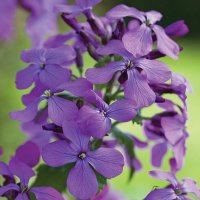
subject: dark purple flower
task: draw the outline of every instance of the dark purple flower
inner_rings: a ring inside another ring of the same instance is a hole
[[[85,105],[80,109],[79,114],[79,121],[80,125],[84,131],[87,135],[92,136],[96,138],[101,138],[110,131],[112,123],[111,124],[111,119],[113,119],[122,122],[126,122],[132,120],[135,116],[137,114],[136,107],[132,101],[128,100],[125,99],[116,101],[113,103],[109,105],[100,97],[92,90],[90,90],[84,95],[84,99],[89,102],[95,105],[97,107],[93,107],[89,105]]]
[[[68,163],[75,163],[75,165],[70,171],[67,180],[67,187],[72,194],[76,197],[82,199],[89,199],[95,196],[98,190],[98,184],[95,173],[93,169],[102,175],[107,178],[112,178],[120,174],[122,171],[124,163],[123,157],[120,152],[114,149],[106,148],[100,148],[94,151],[90,151],[89,143],[90,137],[84,135],[79,127],[78,128],[77,122],[71,121],[65,121],[63,124],[64,135],[71,141],[60,140],[49,144],[43,149],[42,157],[47,164],[54,167],[62,166]]]
[[[76,4],[74,5],[60,5],[56,6],[56,10],[59,12],[65,13],[67,14],[66,17],[69,18],[73,18],[88,10],[91,10],[94,6],[102,1],[103,0],[76,0]]]
[[[185,178],[181,183],[179,182],[178,181],[174,174],[170,172],[155,171],[151,171],[150,174],[154,178],[167,181],[170,185],[167,187],[162,189],[158,188],[157,188],[150,192],[144,200],[179,200],[177,199],[184,200],[188,200],[192,199],[188,196],[188,193],[192,193],[198,198],[200,198],[200,190],[197,185],[195,181],[189,178]]]
[[[13,33],[14,25],[14,19],[16,11],[17,5],[17,0],[8,0],[4,1],[0,1],[0,11],[1,15],[0,20],[0,40],[6,40],[10,39]]]
[[[0,168],[3,166],[3,170],[5,171],[0,170],[0,174],[8,176],[14,181],[13,175],[17,176],[20,180],[20,183],[14,183],[16,182],[9,183],[1,187],[0,188],[0,196],[5,196],[9,195],[8,191],[15,191],[15,193],[11,192],[12,198],[12,199],[21,200],[30,200],[29,195],[32,193],[37,199],[38,200],[48,199],[49,200],[64,200],[64,199],[61,194],[54,189],[50,187],[29,187],[29,181],[31,177],[35,176],[35,174],[31,168],[29,166],[15,158],[12,158],[10,162],[8,167],[5,163],[5,165],[0,164]]]
[[[55,12],[54,8],[55,6],[60,4],[65,5],[66,1],[64,0],[36,0],[32,1],[26,0],[20,0],[20,3],[23,8],[27,10],[30,14],[27,21],[26,30],[32,41],[32,45],[37,48],[39,47],[41,48],[45,39],[47,35],[52,35],[57,33],[57,12]]]
[[[124,43],[126,49],[130,52],[136,57],[141,56],[143,56],[147,54],[151,51],[153,50],[153,37],[154,33],[156,35],[157,43],[157,47],[160,52],[171,57],[175,59],[177,59],[179,52],[180,49],[178,45],[166,34],[164,29],[160,26],[155,24],[157,23],[156,22],[160,21],[162,17],[162,16],[158,11],[141,12],[136,9],[132,7],[128,7],[125,5],[118,5],[112,9],[107,13],[107,17],[111,18],[112,19],[119,19],[125,17],[133,17],[135,18],[140,22],[136,24],[134,19],[134,25],[129,26],[129,31],[124,35],[122,39]]]
[[[45,86],[49,89],[55,88],[57,86],[65,82],[69,81],[70,77],[71,74],[69,70],[64,68],[63,67],[71,62],[75,57],[75,53],[73,48],[69,46],[63,46],[59,48],[49,49],[35,49],[22,51],[21,58],[24,62],[31,64],[28,67],[18,72],[16,78],[16,84],[18,89],[25,89],[29,87],[35,82],[39,81]]]
[[[117,72],[121,72],[121,79],[123,79],[123,83],[125,95],[126,99],[131,99],[136,103],[138,107],[148,106],[155,102],[156,96],[152,89],[150,88],[149,83],[161,84],[171,78],[171,72],[167,66],[163,63],[159,61],[155,60],[150,60],[143,58],[136,58],[124,48],[124,46],[122,42],[118,40],[112,40],[104,47],[98,49],[98,53],[104,55],[116,54],[122,56],[123,60],[122,61],[114,62],[109,63],[107,66],[100,68],[88,69],[86,72],[86,76],[89,81],[95,84],[101,84],[109,82],[113,76]]]
[[[66,119],[71,120],[76,118],[78,111],[78,109],[75,103],[61,97],[55,95],[53,94],[59,91],[53,90],[46,90],[42,96],[35,98],[35,100],[29,104],[27,106],[24,110],[12,112],[10,115],[13,119],[18,120],[22,122],[27,122],[31,121],[35,118],[38,113],[38,106],[41,101],[45,100],[48,104],[48,115],[51,120],[57,125],[61,125],[64,119]]]

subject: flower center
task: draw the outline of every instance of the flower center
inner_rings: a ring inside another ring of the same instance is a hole
[[[43,95],[43,96],[48,98],[52,96],[53,94],[50,90],[46,90]]]
[[[46,65],[45,63],[41,63],[40,66],[41,69],[44,69]]]
[[[180,190],[179,189],[175,189],[175,194],[177,195],[181,195],[182,194]]]
[[[99,110],[99,111],[102,115],[106,116],[106,114],[107,114],[105,110],[101,109],[103,110]]]
[[[81,153],[81,155],[80,153],[78,157],[83,160],[84,159],[86,158],[86,153]]]
[[[127,60],[125,64],[126,68],[126,69],[130,69],[134,67],[134,63],[130,60],[128,60],[128,62]]]
[[[144,22],[145,25],[149,27],[153,25],[152,24],[149,19],[146,19]]]

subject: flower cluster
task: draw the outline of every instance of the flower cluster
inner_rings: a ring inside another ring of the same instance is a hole
[[[176,60],[183,49],[173,40],[177,37],[181,37],[188,33],[188,28],[182,20],[176,22],[166,27],[161,27],[158,23],[162,18],[162,14],[156,11],[143,12],[125,5],[118,5],[107,12],[105,16],[99,18],[93,11],[93,7],[99,4],[102,0],[76,0],[75,4],[71,5],[62,0],[18,0],[18,4],[29,13],[26,28],[32,42],[32,48],[21,52],[21,59],[27,66],[19,71],[16,76],[16,87],[20,90],[31,88],[30,93],[23,95],[22,100],[25,107],[23,110],[11,112],[10,115],[12,119],[20,121],[22,130],[27,134],[27,141],[16,150],[16,154],[11,158],[8,165],[0,161],[0,173],[5,180],[0,187],[0,195],[9,199],[24,200],[32,199],[32,195],[39,200],[62,200],[63,186],[76,198],[84,200],[126,199],[115,195],[107,186],[107,179],[114,178],[122,173],[125,164],[130,170],[130,179],[132,179],[134,172],[142,169],[142,164],[135,151],[142,148],[151,148],[151,165],[158,168],[162,167],[162,162],[168,150],[173,150],[169,163],[171,168],[171,172],[151,171],[150,175],[156,178],[168,181],[169,185],[165,188],[155,188],[146,196],[144,200],[165,200],[190,199],[187,193],[193,193],[200,199],[200,190],[194,181],[188,178],[184,179],[181,183],[175,177],[177,172],[183,168],[186,151],[186,141],[189,135],[186,129],[187,113],[186,92],[191,91],[191,87],[186,78],[179,74],[173,73],[167,65],[158,59],[167,55]],[[0,38],[8,38],[12,32],[12,24],[17,4],[17,0],[0,1],[0,11],[4,9],[3,16],[0,20],[0,27],[5,30],[0,32]],[[126,122],[137,123],[141,125],[146,140],[142,141],[133,134],[126,133],[120,128],[120,124]],[[57,15],[60,15],[65,25],[70,27],[70,31],[62,34],[57,33]],[[150,117],[144,117],[142,111],[154,104],[159,108],[160,112]],[[36,182],[31,185],[29,181],[35,174],[32,168],[38,165]],[[85,63],[86,53],[97,63],[93,68],[90,63]],[[164,94],[174,94],[180,99],[179,104],[171,100],[169,95]],[[49,181],[48,172],[60,175],[53,180]],[[86,22],[80,22],[78,18],[82,13]],[[41,168],[45,168],[44,174],[40,174]],[[55,191],[53,181],[57,181],[56,189]]]

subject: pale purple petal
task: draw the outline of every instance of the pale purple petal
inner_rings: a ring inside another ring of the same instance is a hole
[[[65,83],[59,86],[60,89],[66,90],[73,94],[73,95],[78,96],[83,96],[87,90],[92,90],[93,86],[92,85],[87,79],[83,78],[78,78],[77,80]]]
[[[7,176],[12,178],[13,176],[8,166],[8,165],[1,161],[0,162],[0,174],[4,176]]]
[[[152,177],[160,180],[164,180],[169,182],[170,183],[175,187],[178,185],[178,182],[174,174],[170,172],[166,172],[160,171],[156,170],[158,171],[150,171],[150,173],[149,173]]]
[[[106,67],[96,68],[92,68],[87,70],[86,73],[86,78],[92,83],[97,84],[101,84],[109,82],[112,78],[114,74],[118,71],[120,71],[124,69],[125,67],[123,62],[110,62],[110,63],[105,66]]]
[[[124,159],[121,153],[118,151],[114,149],[108,148],[100,148],[94,151],[88,152],[87,157],[88,155],[88,162],[93,166],[95,170],[105,177],[108,178],[112,178],[117,176],[122,173],[124,164]]]
[[[111,19],[118,19],[126,17],[134,17],[141,20],[141,21],[144,20],[144,17],[140,11],[133,7],[129,7],[125,5],[121,4],[113,8],[109,11],[107,12],[106,16]]]
[[[103,0],[76,0],[76,4],[78,5],[82,5],[80,6],[87,8],[92,8],[93,7],[102,1]]]
[[[49,165],[53,167],[57,167],[62,166],[66,164],[75,162],[77,158],[76,155],[76,153],[70,145],[69,142],[58,140],[58,141],[48,144],[43,148],[42,153],[42,157],[45,162]]]
[[[48,112],[49,116],[54,123],[58,125],[62,125],[62,123],[64,119],[71,120],[75,119],[77,115],[78,111],[78,109],[75,103],[57,96],[53,96],[48,99]]]
[[[33,120],[37,114],[38,110],[38,105],[41,100],[42,99],[38,98],[36,99],[23,110],[19,111],[15,111],[10,113],[10,117],[15,120],[18,120],[23,122],[27,122]]]
[[[136,106],[131,100],[127,100],[123,99],[124,100],[120,100],[116,101],[110,105],[108,110],[107,111],[107,115],[108,117],[116,120],[122,122],[127,122],[131,120],[135,117],[137,113]]]
[[[174,200],[179,198],[175,193],[173,189],[169,188],[164,188],[166,189],[156,189],[149,193],[145,199],[143,200]]]
[[[37,199],[38,200],[64,200],[64,199],[60,193],[58,191],[51,187],[32,187],[30,190],[30,192],[34,193]]]
[[[61,13],[65,13],[68,15],[64,15],[68,18],[73,18],[80,14],[83,10],[81,7],[82,6],[76,5],[56,5],[55,8],[56,11]]]
[[[32,64],[28,66],[28,67],[17,72],[16,77],[16,85],[17,89],[25,89],[31,86],[35,80],[36,81],[38,78],[38,74],[40,71],[40,69],[38,65]]]
[[[83,133],[89,136],[92,136],[96,138],[101,138],[106,135],[111,128],[111,120],[107,117],[105,117],[103,113],[100,113],[100,111],[91,107],[87,106],[83,106],[80,111],[79,114],[79,121],[81,128],[83,131]]]
[[[65,137],[69,139],[75,146],[77,150],[82,151],[88,151],[88,146],[90,138],[82,133],[79,126],[77,122],[73,121],[71,121],[65,120],[62,125]]]
[[[182,138],[184,134],[183,130],[184,128],[184,124],[182,120],[181,122],[181,119],[177,117],[163,117],[161,120],[161,124],[164,130],[164,133],[168,141],[173,145],[175,145],[180,139],[181,138]]]
[[[98,184],[97,179],[94,172],[87,162],[85,161],[78,161],[75,166],[69,173],[69,175],[67,181],[67,188],[68,188],[70,193],[74,195],[76,197],[82,199],[90,199],[93,197],[94,197],[98,190]]]
[[[143,56],[147,54],[151,51],[152,51],[153,46],[152,33],[151,29],[144,24],[143,24],[137,29],[131,30],[124,34],[122,40],[126,49],[131,53],[132,53],[134,57],[138,57]]]
[[[163,143],[159,143],[153,146],[152,150],[151,161],[152,165],[156,167],[161,167],[163,159],[167,152],[168,148],[166,143],[164,141]]]
[[[178,57],[178,56],[180,49],[178,45],[170,38],[166,35],[165,31],[161,26],[155,25],[153,27],[153,31],[155,32],[157,40],[157,47],[160,52],[168,56],[174,58],[172,59],[177,59]]]
[[[15,158],[12,158],[9,164],[9,169],[10,167],[11,172],[19,178],[21,183],[25,186],[28,186],[29,181],[31,177],[35,176],[35,174],[33,170],[27,165],[21,162]]]
[[[152,24],[154,24],[162,19],[162,14],[159,12],[152,10],[145,13],[145,14],[147,18],[150,22]]]
[[[29,49],[31,50],[26,50],[22,51],[21,55],[21,59],[25,62],[28,63],[40,64],[43,60],[44,62],[45,49]]]
[[[155,102],[156,96],[155,94],[149,86],[145,77],[136,70],[133,69],[128,71],[128,80],[124,83],[125,93],[125,97],[134,101],[135,102],[136,102],[137,107],[141,107],[148,106]]]
[[[97,53],[101,55],[107,55],[105,56],[112,54],[114,54],[119,55],[123,57],[130,58],[132,57],[132,54],[128,52],[125,48],[123,43],[121,42],[123,41],[117,40],[112,40],[108,42],[109,43],[102,47],[100,47],[97,49]]]
[[[66,69],[63,68],[56,64],[47,64],[44,69],[40,71],[39,76],[41,83],[49,89],[52,89],[61,84],[66,82],[70,80],[71,74],[70,70]]]
[[[163,83],[170,79],[171,77],[171,72],[167,65],[160,61],[154,60],[149,60],[144,58],[142,59],[137,59],[135,62],[136,66],[141,68],[146,72],[147,78],[150,83]]]
[[[183,180],[183,184],[184,192],[189,193],[191,193],[195,194],[199,199],[200,197],[200,189],[197,185],[197,182],[189,178],[184,178]]]
[[[22,145],[21,146],[17,148],[15,156],[17,159],[31,167],[33,167],[37,165],[39,161],[40,157],[40,151],[38,146],[34,143],[30,141],[28,141]]]
[[[19,194],[18,194],[15,200],[29,200],[29,198],[27,194],[25,193],[21,193]]]
[[[19,191],[20,189],[18,185],[16,184],[10,183],[12,184],[9,184],[5,186],[0,187],[0,196],[4,195],[5,193],[11,190]]]

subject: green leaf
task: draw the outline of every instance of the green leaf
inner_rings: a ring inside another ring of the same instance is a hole
[[[32,186],[48,186],[52,187],[56,189],[60,192],[62,193],[63,192],[66,190],[66,182],[68,174],[71,169],[74,165],[74,163],[70,163],[72,164],[68,164],[62,167],[50,167],[44,164],[40,165],[37,169],[37,177],[35,181]]]
[[[102,57],[95,65],[94,67],[96,68],[103,67],[110,62],[111,62],[111,57],[109,56],[105,56],[107,57]]]
[[[134,143],[132,139],[127,135],[124,133],[119,129],[115,127],[113,127],[112,131],[113,135],[117,140],[119,143],[119,144],[123,145],[127,152],[130,160],[130,164],[131,162],[132,164],[135,157],[134,147]],[[130,180],[131,180],[134,174],[135,170],[133,163],[130,167],[129,181]]]
[[[92,141],[91,148],[92,151],[97,149],[100,148],[102,143],[102,139],[94,139],[96,140]]]
[[[104,185],[107,185],[107,179],[103,176],[97,172],[96,171],[96,175],[98,183],[98,192],[99,192],[103,189]]]

